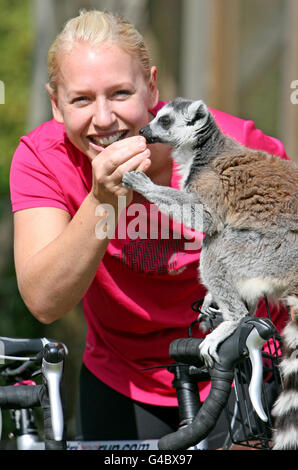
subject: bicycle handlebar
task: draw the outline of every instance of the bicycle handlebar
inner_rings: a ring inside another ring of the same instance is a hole
[[[6,337],[0,336],[0,356],[19,356],[25,354],[38,354],[43,348],[47,344],[52,341],[46,338],[34,338],[30,339],[24,338],[18,338]]]
[[[261,355],[261,346],[272,336],[277,332],[271,321],[266,318],[249,318],[242,320],[236,330],[224,342],[219,345],[218,352],[220,363],[214,362],[213,366],[208,368],[211,381],[211,391],[191,423],[160,439],[158,445],[160,450],[183,450],[195,445],[207,437],[215,425],[228,400],[231,390],[236,364],[246,357],[250,357],[252,364],[252,376],[249,391],[252,403],[256,411],[262,420],[267,420],[261,401],[262,368]],[[181,338],[172,342],[170,346],[170,356],[178,361],[199,367],[204,366],[204,361],[200,354],[199,346],[204,339],[192,338]]]
[[[3,409],[12,409],[10,408],[18,409],[35,407],[40,405],[40,398],[39,394],[43,385],[17,385],[19,386],[12,385],[0,387],[0,407]]]
[[[66,448],[66,443],[64,437],[64,416],[61,395],[61,386],[63,374],[64,359],[68,349],[61,343],[54,342],[46,338],[28,339],[21,339],[0,337],[0,347],[2,348],[1,355],[9,359],[12,355],[20,355],[26,353],[34,353],[38,355],[36,362],[40,361],[44,380],[44,385],[26,385],[10,386],[0,387],[0,408],[17,408],[17,409],[41,406],[44,414],[45,448],[48,450],[55,449],[57,450]]]

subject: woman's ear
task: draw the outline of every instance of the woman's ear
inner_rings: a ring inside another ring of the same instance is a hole
[[[150,73],[149,84],[148,82],[150,96],[149,97],[150,102],[149,103],[149,109],[152,109],[156,107],[158,103],[159,97],[159,91],[157,85],[157,69],[154,65],[153,67],[152,65]]]
[[[60,123],[64,123],[63,115],[59,109],[57,96],[56,95],[51,88],[49,83],[46,83],[45,87],[51,102],[52,112],[53,116],[56,121]]]

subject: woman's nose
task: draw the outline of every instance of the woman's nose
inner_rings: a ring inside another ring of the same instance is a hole
[[[111,105],[108,101],[104,100],[100,100],[95,103],[93,118],[93,124],[100,128],[107,129],[111,127],[115,122],[116,121],[116,117],[113,110]]]

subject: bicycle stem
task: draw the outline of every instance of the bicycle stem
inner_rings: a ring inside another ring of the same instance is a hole
[[[45,379],[48,389],[51,413],[53,436],[55,441],[62,441],[64,430],[64,417],[60,389],[63,373],[65,349],[61,343],[49,343],[44,347],[42,363],[42,372]]]

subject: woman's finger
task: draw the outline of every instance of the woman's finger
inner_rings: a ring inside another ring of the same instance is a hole
[[[118,167],[134,157],[140,154],[145,151],[147,147],[146,142],[144,138],[140,136],[133,136],[135,137],[128,138],[121,141],[118,141],[108,147],[97,156],[92,162],[93,167],[99,166],[102,173],[106,175],[112,175]]]

